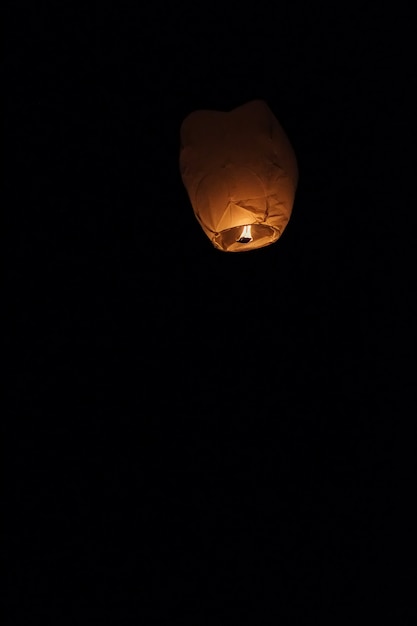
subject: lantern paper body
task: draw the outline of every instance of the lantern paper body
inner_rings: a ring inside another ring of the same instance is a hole
[[[241,252],[270,245],[280,237],[291,215],[298,178],[297,162],[291,145],[283,130],[265,102],[258,100],[248,103],[229,112],[197,111],[192,113],[182,122],[180,164],[181,175],[197,219],[214,246],[222,251]]]

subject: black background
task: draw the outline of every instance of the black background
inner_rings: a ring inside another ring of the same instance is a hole
[[[413,79],[409,16],[402,11],[273,3],[263,6],[146,3],[14,3],[6,10],[6,147],[5,336],[10,355],[5,393],[12,408],[5,420],[6,550],[11,553],[5,597],[13,616],[8,623],[79,624],[242,624],[299,624],[301,619],[331,616],[337,623],[384,612],[394,624],[413,624],[411,537],[414,303],[411,255],[416,192],[411,189],[412,148],[410,87]],[[265,99],[288,134],[299,162],[300,178],[292,217],[280,241],[267,248],[242,255],[216,252],[196,222],[178,171],[179,127],[186,115],[199,108],[229,110],[255,98]]]

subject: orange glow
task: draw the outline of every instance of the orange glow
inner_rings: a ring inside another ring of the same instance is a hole
[[[205,233],[217,249],[230,252],[241,252],[263,247],[271,244],[278,240],[290,219],[298,180],[298,171],[296,158],[291,145],[284,131],[265,102],[257,99],[229,112],[209,111],[195,111],[184,120],[181,127],[181,141],[180,164],[181,175],[196,217]]]

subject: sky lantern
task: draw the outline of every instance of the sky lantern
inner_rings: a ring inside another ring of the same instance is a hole
[[[212,243],[217,249],[229,252],[244,252],[269,245],[278,240],[288,223],[292,210],[298,178],[297,161],[291,145],[284,131],[266,103],[260,100],[254,100],[228,112],[205,110],[192,112],[181,124],[180,172],[195,214],[202,228]]]

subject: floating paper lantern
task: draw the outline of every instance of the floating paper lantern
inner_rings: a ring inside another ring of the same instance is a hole
[[[241,252],[263,247],[274,243],[281,235],[289,220],[293,206],[298,177],[297,163],[293,149],[284,131],[265,102],[257,99],[228,112],[203,110],[191,113],[181,124],[180,172],[195,214],[203,230],[216,248],[230,252]]]

